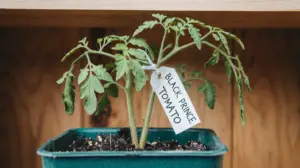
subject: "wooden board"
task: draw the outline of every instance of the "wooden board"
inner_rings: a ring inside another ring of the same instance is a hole
[[[13,26],[19,26],[54,27],[83,27],[87,28],[96,27],[136,27],[144,21],[151,19],[151,14],[159,12],[170,16],[189,17],[197,19],[205,23],[226,28],[261,28],[265,27],[270,28],[281,28],[300,27],[300,17],[299,12],[295,11],[283,12],[274,11],[274,12],[259,11],[254,12],[236,11],[157,11],[153,10],[149,11],[119,11],[97,10],[23,10],[25,9],[17,10],[0,9],[0,26],[10,27]]]
[[[65,113],[61,98],[62,87],[56,84],[56,81],[68,67],[67,64],[60,63],[60,59],[70,48],[74,46],[81,37],[86,34],[84,30],[72,29],[27,29],[15,28],[13,29],[0,29],[0,34],[1,38],[0,43],[0,68],[1,80],[0,84],[1,102],[0,125],[1,131],[1,139],[0,148],[2,152],[0,157],[1,163],[0,167],[13,168],[36,168],[41,167],[41,162],[40,158],[36,153],[37,148],[48,140],[56,136],[66,130],[73,127],[79,127],[83,124],[81,120],[82,116],[80,103],[76,103],[76,109],[73,116],[69,116]],[[79,102],[77,97],[76,101]]]
[[[299,157],[300,149],[300,107],[299,103],[300,99],[300,78],[299,74],[300,61],[299,57],[300,53],[299,44],[300,33],[299,30],[276,30],[266,29],[264,30],[254,30],[238,31],[239,35],[243,36],[242,40],[245,42],[247,49],[243,56],[246,70],[252,83],[253,90],[251,93],[245,92],[246,113],[247,121],[245,127],[241,127],[241,123],[239,115],[239,108],[236,97],[234,101],[233,160],[233,168],[241,167],[246,168],[264,168],[268,167],[277,168],[283,168],[298,167],[300,163]]]
[[[184,0],[186,1],[178,0],[142,0],[144,1],[136,0],[126,0],[128,1],[120,0],[108,1],[86,0],[62,0],[58,1],[48,0],[42,0],[38,1],[34,0],[2,0],[0,4],[1,8],[14,9],[66,9],[101,10],[155,10],[178,11],[291,11],[300,10],[300,2],[296,0],[279,0],[275,1],[271,0],[263,0],[259,1],[251,0],[238,0],[234,1],[230,0]]]

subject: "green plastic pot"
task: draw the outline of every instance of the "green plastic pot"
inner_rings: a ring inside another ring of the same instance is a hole
[[[163,128],[149,129],[148,140],[156,140],[159,136],[162,141],[176,139],[178,142],[183,143],[190,140],[199,140],[209,147],[212,150],[206,151],[127,151],[112,151],[90,152],[53,152],[51,151],[62,149],[72,142],[76,136],[81,135],[95,138],[97,134],[101,133],[108,134],[115,134],[121,129],[115,128],[80,128],[69,130],[54,139],[50,140],[39,148],[37,152],[38,155],[42,156],[42,160],[43,168],[128,168],[126,167],[133,168],[222,168],[223,154],[228,151],[227,147],[222,143],[213,130],[207,129],[190,129],[177,135],[176,135],[172,129],[168,128],[167,129]],[[142,129],[138,129],[139,135]]]

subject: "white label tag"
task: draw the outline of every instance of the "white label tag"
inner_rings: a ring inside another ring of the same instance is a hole
[[[188,129],[201,122],[189,97],[176,71],[174,68],[165,67],[161,67],[158,69],[160,73],[160,79],[155,71],[152,74],[150,83],[158,98],[176,134],[178,134]]]

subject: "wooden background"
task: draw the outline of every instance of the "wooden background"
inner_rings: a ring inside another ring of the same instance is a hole
[[[230,150],[225,156],[224,163],[224,168],[285,168],[298,167],[300,163],[299,157],[300,151],[300,60],[300,29],[230,29],[244,41],[246,48],[246,52],[240,52],[246,72],[249,76],[252,85],[253,91],[249,93],[245,90],[245,96],[247,123],[245,127],[241,126],[235,86],[227,84],[227,79],[222,65],[207,69],[203,69],[203,64],[211,54],[211,50],[204,49],[200,52],[194,48],[188,51],[180,53],[169,65],[174,65],[180,61],[189,64],[189,69],[196,68],[205,72],[206,76],[213,81],[217,89],[217,100],[215,110],[209,110],[204,102],[203,96],[195,92],[197,83],[188,91],[202,121],[197,127],[213,128]],[[120,94],[121,98],[112,100],[113,104],[111,115],[98,118],[92,118],[85,114],[77,96],[76,110],[73,116],[65,115],[60,95],[63,88],[55,83],[56,81],[68,67],[68,63],[60,64],[60,58],[84,36],[91,37],[102,34],[103,30],[80,29],[70,28],[19,28],[0,28],[0,95],[1,99],[0,108],[0,167],[7,168],[41,168],[41,162],[40,157],[36,155],[37,148],[47,140],[56,136],[67,129],[74,127],[82,127],[103,126],[116,127],[127,126],[126,104],[123,93]],[[134,94],[137,123],[141,127],[151,87],[147,86],[142,92]],[[152,127],[171,127],[158,101],[156,101],[151,124]],[[132,32],[130,28],[118,28],[107,32],[121,34]],[[150,37],[150,41],[155,42],[159,41],[158,37],[145,33],[145,37]],[[232,44],[235,50],[237,44]]]

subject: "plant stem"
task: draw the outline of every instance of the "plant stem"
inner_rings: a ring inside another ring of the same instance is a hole
[[[162,58],[164,49],[164,45],[167,33],[167,29],[165,28],[164,34],[162,40],[160,48],[160,50],[158,58],[158,61],[159,63]]]
[[[140,143],[139,145],[140,149],[144,149],[146,140],[147,139],[148,131],[149,126],[152,113],[153,106],[155,97],[155,94],[153,90],[152,90],[148,104],[144,124],[142,131],[141,137],[140,139]],[[160,49],[158,59],[158,63],[160,62],[163,56],[164,49],[164,45],[167,34],[167,30],[164,26],[164,33],[160,47]]]
[[[146,140],[147,138],[149,125],[150,125],[151,118],[153,106],[155,98],[155,94],[152,90],[150,97],[147,108],[147,110],[145,118],[144,125],[142,131],[140,142],[140,149],[144,149]]]
[[[126,86],[125,90],[127,103],[128,113],[130,129],[131,134],[132,144],[135,145],[136,150],[138,147],[138,143],[136,127],[136,123],[134,113],[132,98],[132,77],[131,70],[129,69],[126,74]]]

